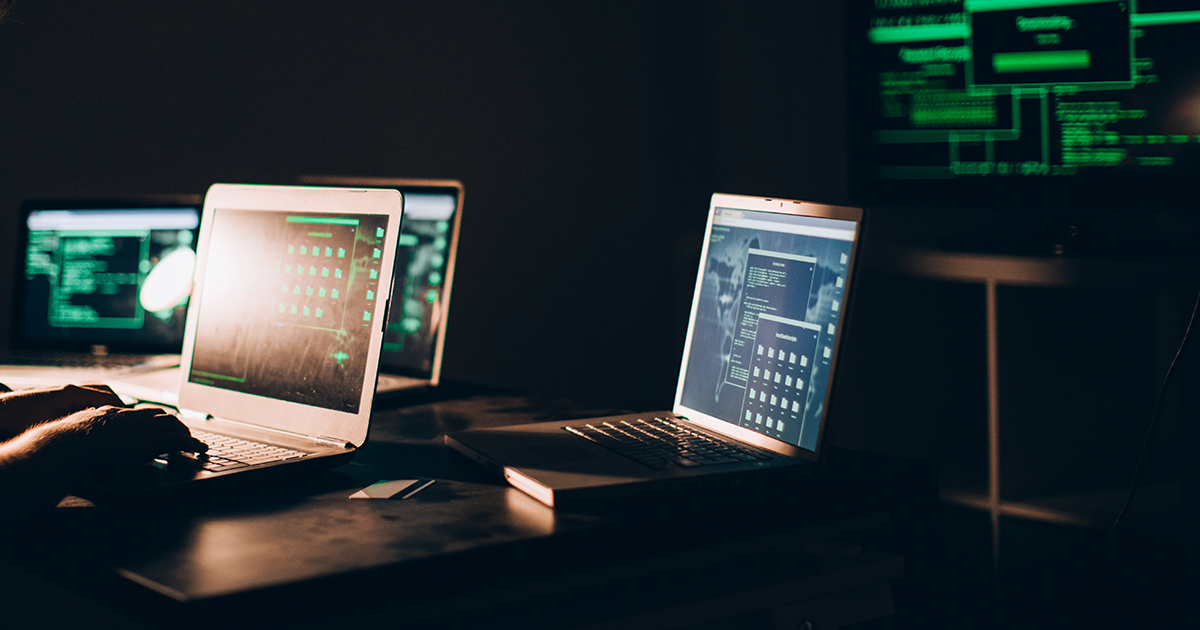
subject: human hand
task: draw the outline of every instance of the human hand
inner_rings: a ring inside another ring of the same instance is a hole
[[[174,415],[158,407],[131,408],[107,406],[82,410],[46,425],[46,438],[56,443],[56,450],[84,470],[95,470],[140,464],[148,461],[159,454],[178,451],[205,452],[208,445],[190,435],[188,428]]]
[[[123,406],[122,400],[107,385],[94,384],[90,385],[68,385],[47,387],[0,394],[0,440],[18,435],[30,428],[71,414],[85,409],[106,406]]]
[[[191,436],[186,426],[171,414],[160,408],[130,408],[107,405],[78,411],[60,419],[39,425],[0,445],[0,497],[19,514],[23,511],[38,512],[52,507],[75,486],[91,474],[147,462],[158,454],[179,451],[204,452],[208,446]]]

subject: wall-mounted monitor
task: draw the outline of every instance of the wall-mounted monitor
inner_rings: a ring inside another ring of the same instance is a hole
[[[878,204],[1031,205],[1074,208],[1110,207],[1169,208],[1194,204],[1193,183],[1200,178],[1200,1],[1150,0],[854,0],[846,16],[851,146],[851,188],[857,200]]]

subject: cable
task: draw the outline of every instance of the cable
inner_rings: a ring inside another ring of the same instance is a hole
[[[1164,378],[1146,434],[1129,492],[1121,509],[1105,537],[1105,543],[1109,541],[1123,520],[1136,495],[1145,466],[1147,454],[1151,443],[1151,439],[1161,413],[1169,386],[1180,358],[1186,346],[1197,312],[1200,308],[1200,293],[1198,293],[1192,312],[1180,344]]]

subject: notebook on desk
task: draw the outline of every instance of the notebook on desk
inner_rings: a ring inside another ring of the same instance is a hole
[[[348,460],[367,437],[381,344],[392,287],[394,263],[402,216],[402,196],[394,190],[381,190],[216,184],[206,194],[192,297],[189,304],[182,356],[178,406],[185,425],[211,445],[207,461],[164,461],[94,480],[81,494],[88,496],[148,491],[243,473],[290,467],[333,466]],[[278,458],[242,460],[224,455],[223,446],[238,439],[266,444]]]
[[[400,237],[395,278],[396,307],[390,313],[381,351],[377,396],[390,398],[424,390],[439,385],[464,197],[464,187],[458,180],[369,177],[301,176],[297,182],[307,185],[357,186],[397,189],[405,198],[404,223]]]
[[[554,422],[452,432],[445,436],[447,445],[504,476],[511,485],[552,506],[662,492],[706,483],[735,483],[776,473],[807,474],[819,461],[864,210],[787,200],[715,194],[711,202],[673,409],[580,421]]]
[[[13,279],[15,296],[9,351],[0,358],[0,381],[24,378],[54,382],[80,374],[101,374],[149,362],[156,366],[178,364],[184,333],[184,325],[202,205],[201,194],[101,199],[31,199],[22,203]]]

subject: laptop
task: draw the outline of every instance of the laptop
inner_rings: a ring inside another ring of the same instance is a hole
[[[8,381],[22,376],[52,382],[77,373],[101,373],[140,365],[178,365],[184,334],[184,325],[202,206],[201,194],[100,199],[30,199],[22,204],[13,280],[15,298],[9,351],[0,357],[0,371]]]
[[[864,210],[773,198],[713,194],[673,406],[670,411],[449,432],[444,439],[450,447],[498,473],[512,485],[549,506],[561,506],[670,491],[702,485],[738,483],[776,475],[810,476],[820,457]]]
[[[187,316],[178,393],[180,417],[196,436],[211,444],[209,458],[167,460],[93,480],[82,496],[138,493],[258,471],[276,472],[285,467],[334,466],[349,460],[367,438],[381,342],[389,304],[403,202],[396,190],[214,184],[205,197],[193,290]],[[277,459],[225,457],[224,445],[242,440],[266,444]]]
[[[297,181],[302,184],[387,188],[399,190],[405,198],[404,223],[400,237],[395,279],[397,307],[391,310],[381,352],[379,378],[376,387],[377,398],[387,398],[426,390],[439,384],[464,196],[463,184],[457,180],[366,177],[303,176]]]
[[[335,176],[302,176],[297,180],[301,185],[384,188],[398,190],[404,197],[405,208],[394,281],[396,288],[396,308],[390,310],[380,356],[380,370],[376,388],[376,400],[393,400],[429,390],[439,385],[464,194],[463,184],[457,180]],[[167,369],[142,369],[137,372],[119,375],[105,381],[116,391],[127,398],[173,405],[178,403],[179,371]]]

